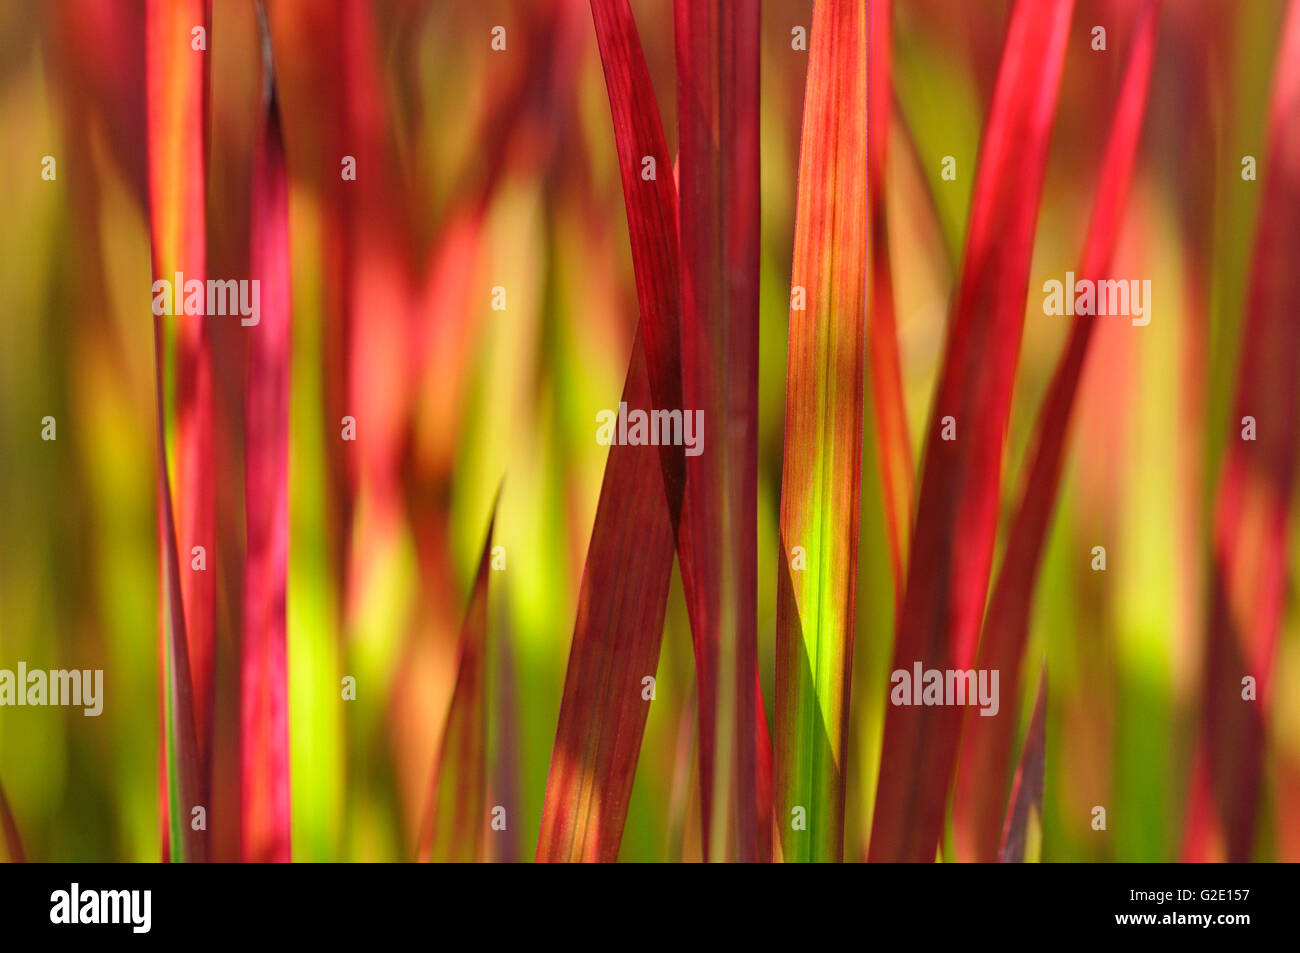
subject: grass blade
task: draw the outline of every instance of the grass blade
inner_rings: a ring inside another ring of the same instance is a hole
[[[684,494],[685,460],[682,446],[662,445],[657,450],[615,443],[608,457],[584,570],[544,804],[536,859],[616,861],[647,713],[641,680],[656,673],[677,528]],[[591,9],[607,87],[627,216],[640,317],[622,400],[630,408],[682,408],[682,385],[676,189],[667,166],[668,151],[648,69],[627,0],[591,0]]]
[[[1002,862],[1038,861],[1041,857],[1042,804],[1045,767],[1045,713],[1047,701],[1047,676],[1045,666],[1040,676],[1036,700],[1027,732],[1019,766],[1013,783],[1009,806],[1002,834],[998,860]]]
[[[677,205],[676,187],[669,172],[668,150],[650,76],[628,0],[591,0],[590,4],[607,88],[627,215],[639,310],[638,338],[642,341],[653,407],[670,409],[682,407],[682,385]],[[664,487],[674,534],[680,517],[685,483],[685,457],[681,445],[661,445],[660,450]]]
[[[910,671],[917,661],[926,669],[965,670],[974,660],[991,563],[998,515],[1002,457],[1022,328],[1031,252],[1073,0],[1019,1],[1013,9],[975,183],[963,270],[932,415],[910,555],[907,586],[898,625],[892,669]],[[869,851],[870,860],[933,861],[938,845],[961,724],[961,708],[891,705],[886,713],[880,776]]]
[[[867,215],[866,120],[866,21],[864,4],[817,1],[813,13],[799,165],[792,283],[806,292],[807,311],[792,306],[790,316],[780,530],[783,557],[777,607],[774,766],[775,823],[780,833],[780,856],[787,861],[842,859],[847,722],[854,622],[864,374]],[[806,570],[791,552],[801,546]],[[807,829],[794,826],[800,810]]]
[[[208,54],[191,49],[191,32],[196,24],[211,30],[211,0],[188,0],[163,12],[151,4],[151,47],[166,57],[163,74],[171,77],[156,118],[161,124],[159,178],[151,181],[151,201],[162,200],[154,214],[164,246],[173,250],[163,275],[170,279],[179,271],[189,280],[206,278],[205,206],[209,105]],[[214,403],[209,321],[206,316],[187,315],[178,319],[175,330],[176,475],[176,525],[178,558],[188,563],[195,546],[203,546],[207,566],[216,567]],[[213,740],[216,571],[182,571],[181,585],[194,694],[195,732],[203,791],[209,789]]]
[[[1039,567],[1059,489],[1072,411],[1096,318],[1083,315],[1075,319],[1042,406],[1035,430],[1034,448],[1022,484],[1021,495],[984,622],[977,668],[1000,671],[1000,686],[1005,698],[1018,698],[1021,663],[1029,633],[1030,614]],[[1138,17],[1112,121],[1079,272],[1080,278],[1095,281],[1107,277],[1119,236],[1142,131],[1159,24],[1159,3],[1149,0]],[[958,767],[954,805],[954,832],[957,859],[990,861],[998,854],[1017,713],[1015,706],[1007,705],[997,716],[983,717],[968,710]]]
[[[657,672],[672,566],[673,536],[664,499],[661,470],[654,447],[619,444],[610,448],[583,575],[546,792],[536,859],[540,861],[616,861],[648,711],[641,680]],[[648,373],[638,335],[622,398],[629,406],[643,406],[650,394]]]
[[[469,862],[482,859],[486,826],[487,750],[488,595],[493,532],[501,490],[497,490],[460,636],[456,680],[434,765],[419,852],[420,858],[434,861]]]
[[[208,570],[183,572],[181,577],[194,695],[195,732],[204,794],[211,789],[215,695],[217,539],[216,510],[215,402],[209,316],[181,318],[176,329],[175,381],[176,419],[177,546],[180,560],[190,561],[196,547],[203,547]],[[208,55],[184,48],[187,72],[197,71],[202,107],[193,115],[178,117],[178,126],[197,138],[199,154],[189,173],[198,177],[181,184],[182,206],[177,212],[188,219],[175,268],[189,279],[207,277],[204,223],[208,133]],[[205,0],[194,13],[211,30],[211,0]],[[192,145],[184,146],[193,162]]]
[[[1192,859],[1250,860],[1253,853],[1274,662],[1287,588],[1288,527],[1300,440],[1300,329],[1297,325],[1296,303],[1300,298],[1300,272],[1294,265],[1300,250],[1300,125],[1295,118],[1300,96],[1300,2],[1289,3],[1275,67],[1260,212],[1244,325],[1230,441],[1218,488],[1214,522],[1208,643],[1203,670],[1201,725],[1203,752],[1192,784],[1208,791],[1208,827],[1188,848]],[[1246,417],[1255,419],[1255,439],[1241,439]],[[1254,678],[1255,696],[1245,699],[1244,678]]]
[[[190,825],[191,808],[208,804],[205,763],[211,744],[200,746],[195,709],[204,711],[204,731],[211,731],[212,573],[192,573],[189,591],[196,611],[205,616],[196,632],[204,644],[195,646],[204,696],[198,705],[185,612],[187,586],[181,583],[166,441],[165,392],[166,316],[154,315],[155,411],[157,422],[157,501],[160,565],[160,667],[162,722],[160,789],[163,812],[163,857],[197,861],[207,858],[206,837]],[[191,50],[192,27],[210,22],[210,12],[203,2],[171,3],[151,0],[146,11],[146,47],[150,220],[154,279],[172,282],[178,272],[197,277],[204,273],[205,126],[208,58]],[[205,492],[202,461],[211,452],[210,383],[206,395],[197,381],[205,372],[206,337],[192,315],[178,318],[181,356],[178,366],[188,379],[178,390],[182,400],[182,464],[183,488],[189,494]],[[211,530],[212,493],[187,514],[187,532]]]
[[[241,656],[241,854],[244,860],[286,862],[291,859],[290,780],[286,640],[286,596],[289,535],[288,488],[288,434],[291,314],[290,310],[287,182],[282,134],[270,52],[270,33],[263,21],[265,110],[254,157],[250,265],[252,280],[260,282],[260,319],[248,330],[248,361],[245,388],[245,506],[247,549],[245,561]]]
[[[520,702],[516,672],[516,653],[514,647],[513,619],[503,586],[499,586],[489,605],[489,614],[493,621],[488,635],[491,651],[486,708],[490,713],[485,757],[489,766],[486,773],[485,805],[491,805],[492,811],[502,807],[507,819],[517,817],[521,809],[520,760]],[[515,827],[508,825],[503,832],[493,828],[481,859],[494,862],[515,863],[523,860],[522,841]]]
[[[913,457],[902,384],[886,214],[885,177],[893,97],[891,76],[892,56],[892,0],[868,0],[867,157],[871,319],[869,329],[868,355],[887,530],[893,564],[896,604],[901,603],[906,573],[908,537],[911,527],[913,481]]]
[[[758,808],[758,752],[765,743],[756,718],[757,624],[759,170],[759,4],[754,0],[732,3],[677,0],[674,7],[677,73],[682,314],[683,413],[696,418],[700,453],[686,457],[685,499],[679,533],[679,556],[695,651],[700,719],[699,747],[705,856],[716,860],[760,860],[760,836],[771,824]]]

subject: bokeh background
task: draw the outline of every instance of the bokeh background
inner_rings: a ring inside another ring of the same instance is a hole
[[[584,557],[608,449],[595,442],[595,413],[618,403],[637,317],[626,224],[601,65],[585,2],[382,0],[370,3],[270,0],[269,13],[288,155],[293,292],[289,658],[294,859],[405,860],[412,852],[451,686],[459,624],[494,495],[502,487],[494,543],[505,547],[506,569],[493,575],[489,803],[508,807],[509,836],[492,841],[498,860],[533,856]],[[159,721],[153,376],[144,78],[144,4],[138,0],[8,0],[0,12],[0,556],[0,667],[105,669],[104,715],[54,708],[0,708],[0,776],[33,859],[158,860]],[[1046,659],[1051,672],[1042,856],[1048,860],[1173,860],[1180,855],[1202,666],[1212,494],[1227,439],[1260,184],[1241,179],[1241,156],[1264,157],[1268,92],[1284,5],[1273,0],[1166,3],[1143,142],[1114,274],[1153,280],[1151,325],[1101,318],[1076,410],[1074,440],[1036,598],[1027,672]],[[912,445],[920,448],[942,349],[976,161],[1007,17],[1001,0],[897,0],[887,192],[901,356]],[[1035,415],[1069,325],[1041,313],[1041,283],[1076,267],[1135,5],[1081,0],[1074,18],[1034,255],[1004,482],[1009,509]],[[788,304],[805,53],[791,48],[791,29],[810,24],[811,2],[763,2],[759,580],[775,581]],[[700,856],[690,631],[677,582],[620,857],[665,861]],[[251,1],[217,0],[212,19],[208,235],[209,274],[247,277],[251,155],[261,100],[258,24]],[[866,436],[846,858],[861,855],[867,839],[893,637],[893,589],[873,437]],[[238,321],[213,318],[218,446],[217,634],[219,659],[235,652],[240,606],[243,486]],[[1289,598],[1278,652],[1258,857],[1300,860],[1300,621]],[[670,144],[675,140],[672,16],[668,0],[635,0],[634,7]],[[759,585],[760,666],[769,714],[776,585]],[[231,684],[217,685],[217,760],[233,744]],[[236,794],[228,776],[213,792],[214,836]],[[357,158],[356,194],[340,201],[340,156]],[[1110,805],[1110,834],[1098,838],[1086,822],[1092,804]],[[355,415],[359,439],[343,454],[338,420]],[[1108,50],[1090,49],[1091,25],[1107,26]],[[1107,571],[1090,570],[1094,545],[1107,547]],[[43,416],[57,418],[57,441],[41,440]],[[491,50],[491,29],[506,26],[507,50]],[[940,179],[942,157],[956,158],[957,180]],[[356,701],[339,697],[345,675],[357,679]],[[57,179],[41,179],[44,155],[56,157]]]

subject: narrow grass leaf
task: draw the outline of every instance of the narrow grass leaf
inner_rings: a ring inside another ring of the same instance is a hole
[[[670,409],[682,407],[682,385],[677,204],[676,187],[671,174],[667,146],[650,76],[628,0],[591,0],[591,8],[607,89],[625,203],[640,316],[637,335],[643,344],[652,402],[640,407]],[[671,526],[676,534],[684,494],[685,460],[682,445],[662,444],[659,449]]]
[[[419,852],[420,859],[443,862],[470,862],[482,859],[485,832],[489,822],[487,810],[488,616],[492,539],[500,493],[499,488],[493,505],[460,635],[455,683],[438,752],[435,758]]]
[[[677,0],[675,7],[682,312],[683,429],[669,435],[678,442],[687,441],[685,500],[679,530],[679,556],[694,645],[699,696],[701,777],[704,847],[709,859],[756,861],[770,821],[759,816],[758,789],[759,726],[756,718],[757,628],[759,170],[759,5],[757,0],[723,3],[716,0]]]
[[[175,344],[177,543],[179,558],[191,564],[181,577],[194,695],[195,734],[204,793],[211,791],[215,702],[217,541],[216,508],[215,406],[210,315],[184,316],[177,322]],[[174,130],[197,141],[178,144],[185,157],[185,180],[173,182],[179,201],[172,211],[182,219],[175,270],[183,273],[187,281],[207,278],[205,216],[209,107],[209,55],[192,50],[192,26],[168,37],[177,57],[172,66],[187,73],[187,102],[172,105],[185,110],[175,115]],[[185,22],[199,23],[211,32],[211,0],[200,3],[185,3]],[[194,569],[194,561],[201,558],[204,569]],[[200,98],[197,110],[193,101],[195,93]]]
[[[895,602],[901,603],[906,574],[907,552],[911,523],[914,474],[911,442],[903,391],[890,260],[885,187],[890,121],[893,106],[892,75],[892,0],[868,0],[867,156],[871,318],[869,329],[868,356],[887,531],[894,576]]]
[[[1030,614],[1039,567],[1058,493],[1073,408],[1096,317],[1077,316],[1060,357],[1035,426],[1030,463],[1022,480],[1020,498],[984,622],[977,669],[1000,672],[1000,690],[1004,698],[1019,698],[1020,668],[1029,633]],[[1159,2],[1149,0],[1139,13],[1112,119],[1078,276],[1095,282],[1107,277],[1120,232],[1143,127],[1159,23]],[[957,859],[990,861],[996,856],[1002,829],[1017,713],[1014,705],[1006,705],[997,716],[985,717],[974,710],[967,711],[956,780],[954,807],[954,833]]]
[[[488,721],[486,788],[485,793],[486,803],[495,812],[498,807],[502,809],[507,826],[501,829],[485,828],[486,839],[481,859],[494,862],[514,863],[523,860],[522,843],[516,826],[509,825],[508,819],[516,817],[521,809],[521,772],[520,715],[524,710],[518,690],[513,619],[505,587],[497,586],[489,604],[489,615],[492,621],[489,629],[490,661],[486,707],[490,714]]]
[[[291,343],[287,182],[280,116],[271,61],[269,32],[263,20],[264,110],[254,156],[250,259],[251,279],[260,283],[260,317],[248,328],[247,374],[245,384],[245,447],[244,462],[246,537],[241,653],[241,855],[244,860],[286,862],[291,859],[290,779],[286,639],[286,597],[289,536],[288,483],[288,428]]]
[[[616,860],[648,710],[645,680],[656,674],[685,477],[683,446],[642,447],[615,440],[610,449],[585,564],[544,804],[536,860]],[[627,0],[590,0],[606,83],[625,202],[640,318],[621,402],[631,409],[682,408],[677,202],[663,130],[648,70]]]
[[[610,448],[584,569],[546,791],[536,860],[541,861],[613,861],[617,858],[649,706],[643,679],[656,675],[671,575],[674,541],[664,497],[661,468],[654,447],[618,444]],[[648,372],[638,336],[622,398],[630,406],[644,406],[650,395]]]
[[[1027,731],[1019,765],[1012,787],[1010,802],[1002,832],[998,860],[1002,862],[1025,862],[1041,860],[1042,803],[1045,768],[1045,725],[1047,697],[1047,676],[1045,666],[1040,676],[1035,704]]]
[[[848,713],[854,623],[866,329],[867,193],[866,128],[867,38],[865,4],[818,0],[813,10],[799,162],[788,353],[780,523],[781,556],[777,607],[774,763],[775,826],[780,832],[780,857],[786,861],[842,860]]]
[[[182,584],[166,442],[166,315],[154,315],[157,502],[160,582],[160,705],[161,709],[160,784],[164,859],[201,860],[207,857],[206,836],[189,824],[192,808],[208,804],[206,762],[210,755],[213,590],[209,573],[190,572],[207,578]],[[185,282],[204,276],[205,129],[208,57],[191,49],[191,32],[196,24],[210,24],[208,4],[197,1],[178,3],[151,0],[146,9],[146,73],[151,254],[154,278],[170,285],[188,272]],[[211,400],[205,336],[200,320],[175,306],[185,287],[172,287],[169,297],[180,317],[178,370],[187,379],[176,389],[181,401],[182,490],[193,503],[186,515],[187,542],[212,530],[212,474],[200,471],[211,452]],[[200,665],[196,683],[185,613],[187,590],[195,612],[202,616],[193,653]],[[205,743],[200,744],[196,716],[202,712]],[[196,703],[196,685],[201,683],[202,699]]]
[[[993,552],[1000,496],[1001,466],[1022,329],[1032,247],[1072,8],[1071,0],[1020,0],[1013,8],[977,172],[962,272],[929,430],[903,604],[897,630],[892,668],[910,676],[917,664],[924,670],[966,670],[974,661]],[[892,679],[891,704],[886,712],[880,776],[869,850],[870,860],[932,861],[938,846],[962,720],[961,707],[919,705],[921,686]]]

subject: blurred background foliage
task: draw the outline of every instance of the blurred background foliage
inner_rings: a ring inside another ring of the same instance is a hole
[[[501,859],[533,856],[582,568],[607,449],[594,441],[596,412],[617,404],[637,318],[630,255],[605,89],[586,3],[491,0],[323,4],[275,0],[268,4],[288,148],[293,276],[289,637],[294,858],[376,860],[410,857],[448,697],[458,628],[494,493],[504,480],[494,543],[505,547],[507,569],[493,575],[492,756],[488,802],[509,807],[509,835],[494,848]],[[74,709],[6,708],[0,712],[0,774],[34,859],[158,859],[158,677],[149,239],[145,201],[143,2],[21,1],[0,4],[0,378],[0,667],[104,668],[106,700],[99,719]],[[1179,856],[1205,621],[1209,517],[1230,414],[1259,186],[1240,177],[1241,156],[1263,157],[1266,102],[1283,4],[1269,0],[1168,3],[1137,174],[1114,274],[1153,279],[1152,324],[1101,319],[1076,411],[1074,442],[1035,603],[1028,671],[1050,668],[1044,860],[1162,860]],[[1008,6],[998,0],[898,0],[895,6],[895,121],[889,148],[888,200],[905,390],[914,447],[921,445]],[[1130,3],[1081,0],[1075,14],[1034,257],[1005,472],[1016,475],[1068,322],[1041,314],[1041,283],[1076,266],[1131,17]],[[811,23],[809,0],[763,2],[759,580],[774,580],[794,198],[806,53],[791,49],[791,29]],[[620,857],[644,861],[699,857],[690,631],[677,582]],[[212,18],[208,234],[210,275],[247,275],[248,186],[259,93],[257,22],[251,2],[220,0]],[[864,439],[862,528],[845,859],[860,855],[867,843],[893,633],[893,594],[874,439]],[[1259,857],[1300,858],[1300,632],[1292,598],[1283,625]],[[672,20],[667,0],[635,0],[633,6],[671,145],[675,137]],[[227,652],[238,634],[240,519],[218,528],[218,639]],[[238,375],[221,394],[218,500],[242,501]],[[758,639],[769,713],[776,586],[761,584]],[[335,193],[341,154],[358,158],[357,217],[339,221]],[[215,319],[214,358],[234,366],[237,323]],[[355,415],[359,436],[349,463],[338,458],[340,415]],[[1097,837],[1087,824],[1092,804],[1108,805],[1110,833]],[[1108,51],[1090,50],[1091,25],[1107,25]],[[1107,547],[1107,572],[1089,569],[1094,545]],[[57,418],[57,441],[40,440],[43,416]],[[357,678],[356,701],[340,700],[342,676]],[[507,27],[507,50],[490,49],[493,26]],[[56,157],[57,180],[41,180],[42,156]],[[957,180],[940,179],[942,157],[956,158]]]

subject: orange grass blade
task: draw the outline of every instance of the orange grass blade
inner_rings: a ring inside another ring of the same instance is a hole
[[[9,862],[25,863],[26,858],[18,827],[2,785],[0,785],[0,828],[3,832],[3,837]]]
[[[894,574],[896,604],[901,603],[906,572],[908,539],[911,530],[912,496],[914,479],[912,450],[903,391],[890,261],[885,189],[890,119],[893,106],[892,79],[892,0],[868,0],[867,160],[871,314],[869,332],[868,353],[885,516]]]
[[[207,805],[206,761],[211,752],[213,572],[188,572],[182,583],[167,458],[165,406],[165,316],[154,315],[161,635],[160,658],[162,725],[160,788],[163,806],[163,858],[198,860],[206,858],[206,837],[189,824],[192,807]],[[178,3],[151,0],[146,10],[146,49],[150,219],[153,275],[159,281],[203,279],[205,269],[204,202],[208,56],[191,48],[191,30],[211,24],[209,6],[200,0]],[[178,321],[180,423],[182,492],[192,505],[187,508],[184,529],[187,543],[208,534],[205,546],[212,548],[211,395],[205,332],[197,316],[179,314]],[[184,612],[187,596],[198,620],[191,645]],[[173,302],[184,294],[184,287],[171,289]],[[201,718],[205,740],[200,742],[197,718]]]
[[[497,490],[460,636],[456,679],[433,772],[419,851],[421,859],[444,862],[471,862],[481,859],[488,820],[486,805],[487,775],[487,713],[488,599],[492,538],[501,490]]]
[[[867,161],[867,46],[865,4],[818,0],[813,11],[799,166],[792,284],[805,290],[807,310],[799,310],[791,299],[780,522],[782,554],[777,606],[774,765],[774,807],[782,860],[841,861],[856,577],[866,326]],[[795,827],[795,811],[802,811],[806,829]]]
[[[177,548],[182,563],[192,563],[181,576],[194,695],[195,733],[204,792],[211,790],[215,701],[216,601],[217,555],[214,412],[215,407],[209,316],[188,316],[180,319],[176,327],[175,394],[177,406]],[[185,44],[175,66],[191,74],[186,83],[192,95],[196,78],[202,107],[191,113],[193,102],[186,103],[186,112],[174,117],[181,135],[196,137],[197,144],[184,143],[188,166],[185,180],[173,184],[180,194],[180,203],[174,210],[183,218],[176,267],[188,279],[207,277],[204,223],[209,114],[209,53],[192,50],[192,44]],[[178,46],[199,22],[211,32],[211,0],[186,4],[180,32],[170,35],[168,43]],[[200,571],[191,569],[195,546],[203,548],[207,569]]]
[[[1047,700],[1047,676],[1045,667],[1041,673],[1036,699],[1011,793],[1010,802],[1002,834],[998,860],[1002,862],[1022,862],[1039,860],[1041,852],[1042,804],[1045,767],[1045,715]]]
[[[1034,589],[1059,489],[1072,411],[1096,318],[1076,317],[1039,414],[1030,465],[1023,478],[1021,495],[984,623],[977,669],[999,671],[1002,697],[1019,698],[1020,667],[1027,642]],[[1149,0],[1139,14],[1109,133],[1080,268],[1080,278],[1095,281],[1107,277],[1127,203],[1143,125],[1159,26],[1159,2]],[[1002,829],[1017,714],[1015,705],[1005,705],[997,716],[985,717],[967,710],[954,799],[954,833],[957,859],[990,861],[996,857]]]
[[[706,859],[752,861],[762,859],[760,844],[771,822],[758,814],[758,756],[767,739],[758,735],[755,700],[757,684],[758,297],[759,271],[759,6],[757,1],[677,0],[674,7],[677,71],[682,312],[683,426],[694,418],[698,453],[686,457],[686,489],[679,535],[679,557],[695,652],[699,698],[702,826]]]
[[[1295,261],[1300,254],[1300,2],[1289,3],[1275,67],[1259,220],[1244,324],[1231,437],[1219,484],[1213,530],[1213,563],[1208,640],[1203,670],[1201,724],[1204,770],[1196,772],[1192,784],[1209,789],[1205,814],[1208,830],[1200,832],[1194,843],[1221,844],[1228,861],[1246,861],[1252,858],[1260,796],[1274,661],[1287,588],[1288,531],[1300,439],[1300,273]],[[1242,439],[1243,417],[1255,418],[1256,439]],[[1245,700],[1244,677],[1255,678],[1256,699]]]
[[[1073,0],[1020,0],[1013,9],[977,173],[962,273],[929,433],[903,605],[898,625],[892,669],[910,673],[918,661],[924,669],[965,670],[974,662],[992,557],[998,515],[1002,459],[1023,322],[1032,246]],[[880,776],[869,851],[870,860],[932,861],[938,846],[962,720],[961,708],[891,705],[886,714]],[[944,425],[955,428],[955,440],[940,439]]]
[[[288,492],[288,436],[291,315],[290,311],[287,177],[280,119],[271,59],[269,30],[263,19],[264,114],[254,155],[250,259],[251,279],[260,283],[260,317],[248,328],[248,361],[245,388],[245,506],[247,549],[245,561],[241,656],[241,855],[245,860],[283,862],[291,860],[290,780],[286,640],[286,598],[289,533]]]

